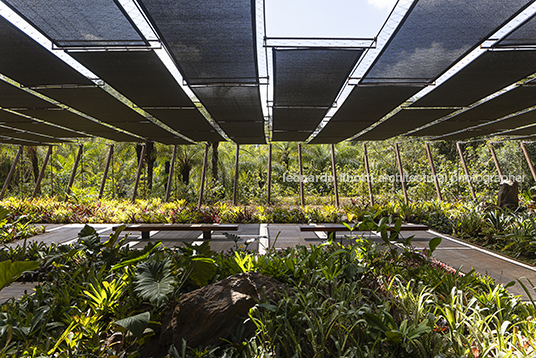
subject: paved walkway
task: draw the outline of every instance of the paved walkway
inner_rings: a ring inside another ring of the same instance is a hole
[[[467,272],[474,268],[477,272],[491,276],[499,283],[506,284],[517,279],[524,281],[529,288],[528,279],[536,285],[536,268],[506,257],[469,244],[451,237],[431,231],[406,231],[402,233],[406,237],[414,235],[413,244],[417,249],[428,247],[428,243],[432,238],[440,236],[443,240],[434,253],[438,260],[454,268],[461,268],[461,272]],[[245,241],[253,238],[258,239],[250,244],[250,248],[258,250],[262,253],[270,246],[278,248],[300,245],[319,244],[326,238],[324,232],[300,232],[298,224],[241,224],[238,231],[234,233],[243,239],[237,245],[245,245]],[[47,243],[67,243],[76,241],[78,232],[83,228],[84,224],[70,224],[66,225],[46,225],[46,233],[32,237],[27,241],[35,241]],[[202,241],[202,233],[196,232],[151,232],[151,240],[158,240],[168,247],[183,245],[182,241],[193,243]],[[0,303],[11,297],[17,297],[32,288],[30,285],[14,284],[0,291]],[[230,249],[235,243],[229,240],[221,233],[212,233],[211,248],[217,251]],[[127,235],[126,244],[133,248],[140,248],[146,245],[147,240],[142,240],[140,235],[136,233]],[[108,240],[113,224],[93,224],[103,241]],[[528,297],[520,285],[517,283],[508,290],[515,295],[521,295],[526,301]],[[370,239],[380,242],[380,238],[372,234]],[[5,246],[14,246],[21,243],[14,242]],[[531,295],[536,299],[536,293]],[[337,235],[342,236],[344,232]]]

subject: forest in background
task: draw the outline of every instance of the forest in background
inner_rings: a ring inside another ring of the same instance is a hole
[[[375,200],[403,199],[393,143],[398,142],[410,201],[434,200],[436,193],[423,140],[403,141],[396,139],[366,143]],[[111,142],[101,139],[88,139],[74,143],[55,145],[42,182],[39,196],[64,198],[79,146],[83,143],[83,153],[72,189],[71,199],[76,201],[95,200],[98,195]],[[331,176],[331,154],[329,145],[302,145],[305,204],[310,205],[334,204],[334,191]],[[335,145],[335,157],[341,202],[368,202],[369,197],[363,153],[363,143],[343,142]],[[245,205],[266,203],[268,167],[268,145],[240,145],[238,202]],[[271,203],[285,205],[299,205],[298,162],[298,143],[273,143],[272,156],[272,176]],[[203,203],[211,204],[232,199],[236,148],[234,143],[209,144],[206,182]],[[454,202],[470,201],[471,197],[454,141],[435,141],[430,144],[436,172],[441,181],[442,200]],[[171,188],[170,200],[185,200],[191,203],[197,203],[200,185],[205,144],[178,146],[176,163]],[[141,147],[135,143],[114,143],[114,152],[103,196],[110,199],[130,199],[133,191]],[[486,141],[461,142],[461,144],[479,201],[494,202],[499,185],[497,172]],[[173,146],[155,143],[146,157],[136,197],[143,199],[164,198],[172,154]],[[48,147],[25,147],[5,196],[26,198],[31,196]],[[492,143],[504,176],[521,177],[520,190],[526,194],[535,184],[518,141],[494,141]],[[0,149],[0,180],[3,184],[19,147],[2,145]],[[531,158],[536,158],[536,147],[528,141],[526,147]]]

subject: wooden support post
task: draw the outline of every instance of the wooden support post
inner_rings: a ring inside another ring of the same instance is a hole
[[[1,201],[4,197],[7,190],[7,188],[12,177],[15,171],[18,161],[23,150],[23,146],[21,145],[18,150],[15,157],[7,177],[4,183],[2,190],[0,194],[0,199]]]
[[[177,151],[177,145],[175,145],[173,151],[168,177],[166,188],[165,198],[165,202],[168,202],[169,200],[171,189],[172,181],[176,159]]]
[[[369,198],[370,205],[373,206],[374,204],[374,200],[372,188],[372,182],[370,174],[370,171],[367,152],[366,143],[363,143],[363,150],[364,160],[366,172],[367,184],[368,184]]]
[[[271,205],[271,183],[272,163],[272,145],[270,142],[268,150],[268,167],[267,186],[267,205]]]
[[[521,149],[524,155],[530,170],[534,180],[536,181],[536,173],[533,165],[530,159],[528,152],[525,147],[524,142],[520,142]]]
[[[237,142],[236,147],[235,166],[234,180],[233,195],[233,202],[232,200],[233,205],[237,205],[237,196],[238,186],[239,166],[239,145]]]
[[[305,205],[304,194],[303,172],[302,158],[301,143],[298,143],[298,151],[299,171],[299,179],[300,199],[300,205],[303,206]]]
[[[493,147],[491,143],[489,143],[488,146],[489,150],[491,154],[497,171],[499,176],[499,180],[502,181],[503,179],[503,175],[498,161]]]
[[[404,197],[404,201],[406,205],[408,202],[408,198],[406,186],[404,173],[402,164],[399,151],[398,143],[395,143],[394,145],[396,158],[399,171],[399,175],[402,188]]]
[[[110,145],[109,151],[106,163],[100,188],[98,198],[101,199],[103,195],[108,174],[110,165],[114,150],[114,144]]]
[[[35,198],[40,190],[40,185],[43,178],[45,174],[46,168],[47,165],[49,160],[52,153],[52,146],[49,146],[47,153],[44,160],[43,165],[39,174],[34,190],[32,194],[32,198]]]
[[[432,174],[434,180],[435,188],[436,186],[437,197],[439,201],[442,201],[442,197],[440,188],[435,169],[431,152],[429,147],[429,143],[425,141],[425,147],[430,165]]]
[[[476,197],[472,183],[468,169],[464,158],[462,148],[461,150],[460,142],[457,142],[456,145],[461,161],[462,166],[465,174],[466,180],[468,184],[473,201],[474,200],[476,200]]]
[[[335,158],[335,153],[334,144],[331,144],[331,151],[332,171],[334,187],[335,201],[337,207],[339,207],[340,206],[338,188],[337,176]]]
[[[64,200],[65,201],[67,201],[71,193],[71,189],[75,178],[78,165],[82,156],[83,150],[83,145],[79,143],[79,147],[78,151],[73,167],[70,179],[66,190],[66,194]]]
[[[206,170],[208,157],[209,144],[207,143],[206,142],[205,149],[203,162],[202,173],[199,195],[198,204],[198,208],[201,208],[202,204],[203,197],[204,191],[204,187],[206,174]]]
[[[135,202],[136,197],[137,193],[137,189],[140,181],[143,165],[144,160],[146,152],[146,149],[147,145],[143,143],[140,156],[138,168],[132,196],[131,203],[134,204]]]

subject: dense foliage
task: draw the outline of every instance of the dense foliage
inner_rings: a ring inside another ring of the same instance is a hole
[[[101,243],[94,229],[85,226],[75,244],[61,246],[37,244],[2,252],[5,260],[34,260],[40,262],[40,268],[25,274],[22,278],[41,281],[34,294],[0,305],[0,348],[4,356],[31,357],[144,357],[144,345],[159,334],[161,314],[182,294],[236,273],[254,271],[274,277],[290,286],[294,291],[276,302],[260,302],[250,311],[249,318],[257,327],[253,337],[237,337],[216,347],[190,347],[183,345],[170,347],[170,357],[342,357],[495,357],[513,354],[517,357],[529,357],[535,354],[536,305],[522,303],[488,278],[471,273],[463,275],[435,261],[429,254],[439,242],[432,242],[428,254],[414,251],[409,245],[412,239],[386,234],[386,218],[375,223],[370,215],[355,229],[379,231],[386,242],[379,248],[365,238],[353,235],[353,244],[343,247],[333,241],[319,246],[288,248],[281,251],[273,250],[262,256],[238,248],[224,254],[211,251],[207,243],[195,247],[188,244],[176,250],[165,249],[158,244],[151,244],[141,251],[129,250],[115,234],[106,243]]]
[[[237,197],[239,203],[250,205],[266,203],[267,189],[268,145],[245,145],[240,147],[239,183]],[[306,203],[312,205],[334,203],[334,191],[331,179],[331,154],[329,145],[303,145],[303,173],[306,180],[304,187]],[[344,142],[334,146],[340,197],[347,203],[352,199],[368,201],[368,189],[363,158],[363,148],[360,143]],[[276,204],[293,205],[299,204],[299,186],[296,180],[298,172],[297,143],[273,143],[271,201]],[[402,194],[394,150],[396,139],[367,143],[373,194],[379,201],[394,197],[401,198]],[[108,153],[108,143],[102,139],[80,140],[84,147],[83,156],[76,174],[71,199],[77,201],[95,199],[98,195]],[[208,204],[229,200],[233,192],[235,146],[231,143],[210,144],[204,202]],[[185,200],[189,203],[197,203],[203,162],[204,144],[178,146],[176,165],[171,185],[171,200]],[[410,201],[432,200],[436,195],[430,169],[422,141],[403,141],[399,145]],[[471,199],[457,152],[455,142],[437,141],[430,144],[437,173],[440,179],[443,197],[448,201],[466,201]],[[114,154],[103,196],[110,199],[131,199],[139,158],[139,147],[132,143],[114,143]],[[492,201],[496,194],[499,179],[486,142],[476,141],[461,144],[479,200]],[[156,143],[145,161],[137,196],[144,199],[163,198],[165,193],[173,147]],[[55,146],[41,185],[40,196],[64,198],[78,148],[75,144],[63,144]],[[32,194],[47,147],[27,147],[7,191],[9,196],[28,197]],[[521,188],[524,192],[535,185],[526,162],[516,141],[494,142],[494,147],[504,175],[522,178]],[[6,178],[17,148],[10,146],[0,146],[0,183]],[[533,145],[526,144],[529,154],[534,158],[536,150]]]

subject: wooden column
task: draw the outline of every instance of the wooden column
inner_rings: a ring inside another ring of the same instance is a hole
[[[146,153],[146,144],[143,144],[140,156],[137,172],[136,178],[133,191],[131,202],[133,205],[135,202],[136,197],[137,193],[137,190],[141,176],[142,171],[143,167],[144,158]]]
[[[165,202],[168,202],[169,200],[171,188],[172,181],[174,170],[176,160],[177,150],[177,145],[175,145],[173,151],[168,177],[166,189],[165,198]]]
[[[402,187],[404,197],[404,201],[406,205],[408,202],[408,198],[406,186],[404,173],[399,151],[398,143],[395,143],[394,145],[396,158],[399,171],[400,180]]]
[[[103,195],[108,174],[110,165],[114,150],[114,144],[110,145],[109,151],[106,163],[100,188],[98,198],[101,199]]]
[[[268,162],[267,191],[267,205],[271,205],[271,182],[272,162],[272,145],[270,142],[268,150]]]
[[[46,171],[46,167],[52,153],[52,146],[49,146],[47,153],[44,160],[43,165],[39,174],[34,190],[32,194],[32,198],[35,198],[40,190],[40,185]]]
[[[476,197],[472,183],[468,169],[464,158],[462,148],[461,150],[460,141],[456,143],[457,150],[459,154],[461,162],[470,191],[473,200],[476,200]]]
[[[298,143],[298,152],[299,172],[299,179],[300,199],[300,205],[303,206],[305,205],[304,194],[303,172],[302,158],[301,143]]]
[[[235,166],[234,180],[233,195],[233,205],[237,205],[237,197],[238,185],[239,165],[239,145],[237,142],[236,147]]]
[[[16,168],[19,159],[23,149],[23,146],[21,145],[18,150],[15,157],[7,177],[4,183],[2,190],[0,194],[0,199],[1,201],[4,197],[7,190],[7,188]]]
[[[201,208],[202,204],[203,197],[204,191],[204,187],[205,181],[206,171],[208,156],[209,145],[210,144],[206,143],[205,148],[203,163],[202,172],[199,195],[198,204],[198,208]]]
[[[339,207],[340,206],[339,199],[338,187],[337,176],[335,158],[335,153],[334,144],[331,144],[331,153],[332,171],[334,187],[335,201],[337,207]]]
[[[434,182],[436,189],[438,201],[442,201],[442,197],[440,188],[435,169],[431,152],[429,147],[429,143],[427,142],[426,141],[425,146],[425,147],[430,165],[433,178],[434,178]]]
[[[71,193],[71,189],[74,182],[75,177],[78,165],[82,156],[83,150],[83,145],[81,144],[80,143],[78,151],[72,171],[70,179],[66,190],[66,194],[64,200],[65,201],[67,201]]]
[[[536,173],[533,165],[530,159],[528,152],[525,147],[524,142],[520,142],[521,149],[524,155],[530,170],[534,180],[536,181]]]
[[[492,157],[497,171],[499,176],[499,180],[502,181],[503,179],[503,175],[498,161],[493,147],[491,143],[489,143],[488,146],[490,152]]]
[[[369,196],[370,205],[373,206],[374,204],[374,200],[372,188],[372,182],[370,174],[370,171],[367,152],[366,143],[363,143],[363,149],[364,161],[365,165],[367,182],[368,186]]]

